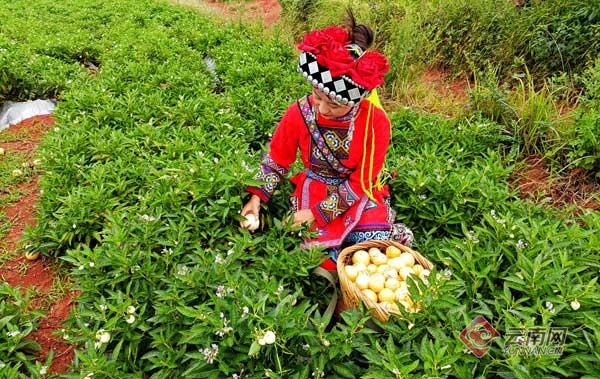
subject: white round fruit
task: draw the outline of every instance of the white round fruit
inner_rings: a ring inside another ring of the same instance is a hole
[[[348,265],[344,267],[344,269],[346,274],[351,281],[354,281],[358,275],[358,271],[357,271],[356,267],[355,267],[351,265]]]
[[[371,263],[367,267],[367,271],[372,274],[377,272],[377,267],[376,265]]]
[[[377,303],[378,297],[376,293],[370,289],[365,289],[361,291],[365,296],[374,302]]]
[[[402,252],[401,250],[394,246],[389,246],[386,250],[386,256],[391,259],[392,258],[394,258],[400,256]]]
[[[372,258],[374,255],[381,254],[383,253],[378,248],[374,247],[369,249],[368,253]]]
[[[414,270],[410,267],[402,267],[399,271],[399,276],[402,280],[406,280],[408,277],[409,276],[414,274]]]
[[[404,252],[398,257],[401,261],[405,267],[410,267],[414,266],[415,262],[413,255],[407,252]]]
[[[385,284],[385,288],[387,288],[391,290],[395,290],[399,288],[400,288],[400,283],[397,279],[393,278],[387,278]]]
[[[385,255],[380,253],[381,254],[377,254],[371,255],[371,261],[376,265],[382,265],[387,263],[388,259]]]
[[[397,305],[394,303],[388,302],[384,302],[386,303],[381,303],[382,307],[388,311],[388,312],[395,313],[399,313],[399,309]]]
[[[395,298],[395,292],[388,288],[384,288],[378,293],[378,298],[380,302],[393,302]]]
[[[384,288],[385,284],[385,277],[380,273],[375,273],[370,277],[369,284],[369,288],[375,292],[377,293],[381,291]]]
[[[384,272],[384,276],[387,278],[391,278],[398,279],[399,277],[398,273],[395,269],[391,268],[387,268],[389,269]]]
[[[415,264],[413,268],[413,271],[414,269],[416,275],[420,275],[424,268],[419,264]]]
[[[352,262],[355,264],[361,263],[366,266],[370,263],[370,258],[369,254],[365,251],[363,250],[359,250],[354,253],[352,257]]]
[[[387,264],[391,267],[398,271],[403,267],[405,267],[403,261],[399,258],[401,257],[396,257],[388,260]]]
[[[377,272],[378,272],[385,274],[389,269],[390,271],[390,266],[387,265],[387,264],[384,264],[377,266]]]
[[[362,272],[367,271],[367,267],[364,264],[360,263],[356,263],[358,264],[354,264],[354,266],[356,269],[357,273],[361,273]]]
[[[403,300],[408,297],[409,293],[406,287],[401,287],[395,290],[395,297],[397,301],[399,301]]]
[[[253,214],[249,214],[245,216],[246,220],[242,221],[242,227],[249,230],[250,231],[254,231],[259,228],[260,223],[259,219]]]
[[[358,288],[362,290],[365,289],[369,288],[369,286],[370,278],[368,274],[364,273],[360,273],[356,278],[355,282]]]

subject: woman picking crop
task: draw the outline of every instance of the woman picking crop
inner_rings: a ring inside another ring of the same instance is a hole
[[[401,224],[393,224],[395,215],[389,204],[389,188],[381,182],[381,173],[390,139],[390,121],[378,103],[375,88],[384,83],[384,77],[389,68],[387,60],[382,54],[368,49],[373,40],[373,31],[367,25],[357,25],[350,10],[346,29],[334,26],[306,34],[298,47],[301,52],[297,69],[312,86],[312,95],[305,96],[289,106],[275,130],[269,145],[269,151],[264,157],[255,179],[263,183],[259,186],[247,188],[252,195],[240,214],[258,220],[261,201],[267,202],[296,159],[297,149],[300,151],[305,170],[290,179],[296,187],[290,199],[294,226],[309,223],[319,236],[314,239],[305,241],[305,246],[316,244],[327,248],[330,254],[321,267],[335,271],[335,261],[339,252],[344,246],[374,239],[394,239],[404,244],[410,244],[413,234]],[[243,222],[242,227],[252,227],[251,223]]]

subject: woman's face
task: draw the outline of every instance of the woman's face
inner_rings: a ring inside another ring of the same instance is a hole
[[[323,117],[328,118],[334,118],[341,117],[347,114],[353,107],[346,105],[340,105],[332,101],[329,97],[319,90],[313,87],[312,93],[315,105],[318,111]]]

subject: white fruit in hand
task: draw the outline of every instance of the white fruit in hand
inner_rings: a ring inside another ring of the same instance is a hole
[[[362,292],[365,296],[374,302],[377,303],[378,298],[377,294],[373,291],[369,289],[366,289],[362,290]]]
[[[355,281],[355,280],[358,275],[358,273],[357,268],[351,265],[348,265],[344,267],[344,269],[346,274],[351,281]]]
[[[379,292],[378,297],[380,302],[393,302],[395,298],[395,292],[388,288],[384,288]]]
[[[249,230],[250,231],[254,231],[259,228],[260,224],[260,222],[258,218],[253,214],[249,214],[245,216],[246,220],[242,221],[242,227]]]
[[[385,277],[380,273],[375,273],[370,277],[369,284],[369,288],[375,292],[379,292],[384,288],[385,284]]]
[[[415,262],[413,255],[407,252],[403,252],[398,258],[403,262],[403,266],[410,267],[414,266]]]
[[[402,267],[399,271],[399,276],[402,280],[406,280],[407,279],[409,275],[413,275],[414,274],[414,270],[410,267]]]
[[[385,284],[385,288],[387,288],[391,290],[395,290],[399,288],[400,288],[400,282],[395,278],[387,278]]]
[[[370,279],[368,275],[367,274],[363,272],[358,275],[355,282],[358,288],[362,290],[362,289],[366,289],[369,287],[369,283]]]
[[[389,260],[388,259],[384,254],[378,253],[380,254],[375,254],[371,255],[371,260],[374,264],[379,266],[380,265],[387,264],[385,263]]]
[[[416,275],[420,275],[423,270],[424,270],[423,266],[422,266],[419,264],[415,264],[413,268],[413,271],[414,269]]]
[[[370,264],[370,259],[369,255],[366,251],[362,250],[358,250],[360,251],[355,252],[352,257],[352,262],[355,264],[361,263],[366,266]]]
[[[386,256],[391,259],[392,258],[394,258],[400,256],[402,252],[401,250],[394,246],[389,246],[386,250]]]

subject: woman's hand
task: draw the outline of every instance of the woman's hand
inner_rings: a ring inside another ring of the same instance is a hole
[[[250,214],[254,215],[257,220],[259,219],[260,205],[261,200],[260,199],[257,195],[253,195],[239,213],[243,216],[246,216]],[[240,227],[244,228],[244,226],[243,222],[240,222]],[[247,224],[246,227],[248,226]]]
[[[294,213],[294,217],[292,226],[295,227],[299,226],[304,223],[306,223],[310,225],[315,221],[315,219],[310,209],[305,209],[301,210],[297,211],[299,212]]]

